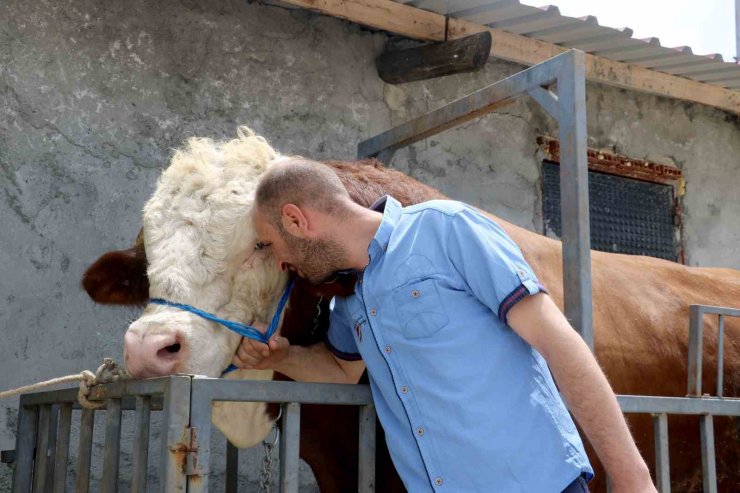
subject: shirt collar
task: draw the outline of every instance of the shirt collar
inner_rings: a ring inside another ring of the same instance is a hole
[[[371,210],[384,213],[379,227],[368,250],[372,257],[373,249],[373,245],[380,247],[383,251],[387,248],[390,237],[397,224],[402,211],[402,206],[397,200],[390,196],[386,195],[375,201],[370,207]]]

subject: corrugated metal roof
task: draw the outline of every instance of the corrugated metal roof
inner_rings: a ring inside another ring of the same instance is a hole
[[[575,18],[561,15],[557,6],[534,7],[522,4],[517,0],[394,0],[400,3],[479,24],[571,48],[576,48],[608,59],[641,66],[654,70],[740,91],[740,64],[733,61],[725,62],[720,54],[700,55],[694,54],[689,46],[671,47],[662,46],[658,38],[637,39],[632,37],[633,31],[628,28],[617,29],[599,25],[597,18],[593,16]]]

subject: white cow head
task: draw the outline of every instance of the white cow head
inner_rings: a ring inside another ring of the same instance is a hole
[[[151,297],[189,305],[227,319],[244,323],[271,319],[288,278],[277,269],[270,259],[254,252],[255,237],[251,213],[256,183],[260,175],[280,157],[264,139],[245,127],[240,127],[236,139],[221,143],[205,138],[191,138],[185,148],[175,152],[170,166],[163,172],[155,192],[144,208],[143,229]],[[141,316],[130,325],[126,333],[124,353],[127,370],[137,379],[181,373],[218,377],[230,362],[240,341],[240,336],[218,324],[177,308],[149,304]],[[214,421],[237,446],[249,446],[261,440],[271,426],[263,404],[216,404],[214,408]],[[232,373],[229,378],[271,379],[271,371],[240,371]],[[243,425],[256,420],[257,427]]]

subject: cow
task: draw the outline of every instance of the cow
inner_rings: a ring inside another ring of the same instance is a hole
[[[269,320],[288,279],[274,268],[267,254],[253,251],[255,238],[250,216],[255,182],[266,168],[283,159],[265,140],[242,128],[237,139],[222,144],[206,139],[193,139],[173,156],[143,214],[143,233],[131,249],[106,253],[86,270],[82,285],[96,302],[145,305],[150,297],[166,297],[239,321]],[[682,396],[686,394],[689,304],[736,306],[740,303],[740,270],[695,268],[655,258],[592,251],[593,314],[596,356],[617,394]],[[126,334],[127,367],[140,378],[181,372],[218,376],[231,359],[239,339],[218,325],[168,307],[148,305],[140,318],[132,323]],[[356,486],[356,411],[307,405],[302,417],[301,455],[314,470],[321,491],[349,491]],[[406,205],[446,197],[442,193],[372,159],[360,162],[328,161],[355,202],[367,206],[383,195],[391,195]],[[307,345],[321,341],[327,331],[328,300],[333,296],[345,296],[353,292],[354,276],[344,274],[325,286],[312,286],[297,278],[280,330],[293,344]],[[561,243],[487,214],[507,231],[561,310],[563,302]],[[676,491],[699,491],[701,487],[698,418],[673,416],[669,418],[672,484]],[[213,421],[236,446],[251,446],[263,438],[276,418],[275,408],[262,404],[215,403]],[[740,449],[735,418],[716,419],[716,427],[720,491],[737,491],[740,486]],[[737,396],[740,385],[740,322],[729,318],[726,323],[724,396]],[[703,389],[716,387],[716,321],[707,319],[705,331]],[[636,442],[650,465],[654,454],[651,417],[627,416]],[[403,491],[381,442],[377,491]],[[262,371],[238,371],[226,378],[259,379],[285,379],[277,373]],[[589,452],[598,472],[591,491],[604,491],[604,475],[590,447]],[[130,355],[133,350],[146,355],[132,364]]]

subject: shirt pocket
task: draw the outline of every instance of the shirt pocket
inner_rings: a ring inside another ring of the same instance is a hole
[[[408,283],[393,290],[393,298],[395,302],[396,312],[402,331],[402,335],[409,339],[417,339],[431,336],[448,324],[449,319],[441,299],[435,280],[431,278],[426,278]]]

